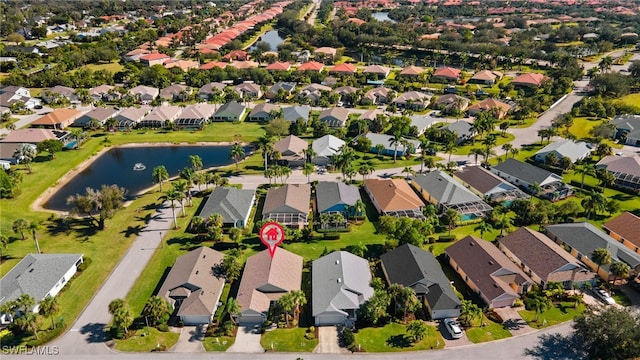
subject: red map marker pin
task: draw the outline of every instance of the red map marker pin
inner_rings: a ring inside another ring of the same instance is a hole
[[[277,246],[282,243],[285,237],[285,232],[283,226],[276,222],[268,222],[261,227],[259,234],[262,243],[268,247],[271,258],[273,258],[276,250]]]

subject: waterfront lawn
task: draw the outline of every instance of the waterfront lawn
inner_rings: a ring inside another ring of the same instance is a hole
[[[547,327],[571,320],[585,311],[585,304],[580,303],[577,308],[574,308],[574,302],[562,302],[555,305],[548,310],[539,314],[537,322],[535,321],[536,313],[534,310],[522,310],[518,311],[524,320],[533,328],[542,328]]]
[[[173,332],[161,332],[151,326],[149,329],[149,335],[147,335],[147,328],[146,327],[136,331],[136,334],[126,339],[119,339],[114,340],[116,344],[115,350],[126,352],[149,352],[155,350],[167,350],[177,343],[180,334]]]
[[[218,336],[214,337],[205,337],[203,341],[203,346],[206,351],[215,352],[224,352],[228,349],[233,345],[235,341],[235,337],[231,336]]]
[[[392,352],[413,351],[444,348],[444,340],[438,331],[435,326],[428,325],[428,332],[424,339],[416,343],[413,342],[410,336],[406,331],[406,326],[398,323],[391,323],[381,327],[370,327],[361,329],[354,333],[356,348],[359,344],[362,350],[369,352]]]
[[[305,336],[307,329],[305,328],[293,328],[289,329],[274,329],[263,334],[260,342],[262,347],[268,351],[283,352],[311,352],[317,346],[319,341],[315,338],[311,339],[307,339]]]

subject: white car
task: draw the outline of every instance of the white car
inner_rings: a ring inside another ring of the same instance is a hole
[[[444,319],[444,322],[445,326],[452,337],[452,338],[457,339],[462,338],[463,334],[462,330],[457,322],[456,323],[453,319],[447,318],[448,319]]]
[[[595,289],[595,292],[598,297],[604,302],[608,305],[612,305],[616,304],[615,300],[611,297],[609,293],[603,289]]]

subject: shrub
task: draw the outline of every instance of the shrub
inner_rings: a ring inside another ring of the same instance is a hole
[[[334,232],[327,232],[323,234],[323,239],[326,240],[336,240],[340,239],[340,233]]]
[[[56,328],[46,332],[39,332],[39,339],[34,339],[26,343],[27,346],[38,346],[49,342],[57,337],[67,329],[59,324],[59,326]]]
[[[91,265],[92,261],[92,259],[88,257],[86,257],[82,260],[84,261],[78,266],[78,271],[81,272],[85,271],[88,266]]]
[[[169,326],[165,323],[161,323],[156,327],[159,331],[164,332],[168,332],[169,330]]]
[[[112,337],[116,339],[122,339],[126,336],[125,335],[124,329],[117,327],[111,327],[111,329],[110,329]]]
[[[345,346],[348,347],[352,346],[355,342],[355,337],[352,330],[348,328],[347,328],[342,331],[342,338]]]
[[[456,239],[456,235],[440,235],[437,241],[440,242],[446,242],[455,241]]]

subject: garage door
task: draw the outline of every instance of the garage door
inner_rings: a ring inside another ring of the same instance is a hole
[[[315,317],[315,325],[318,326],[344,325],[345,321],[345,319],[344,315],[336,314],[338,315],[319,315]]]
[[[238,320],[239,325],[258,324],[262,324],[264,321],[263,315],[257,314],[255,315],[245,315],[241,316]]]

